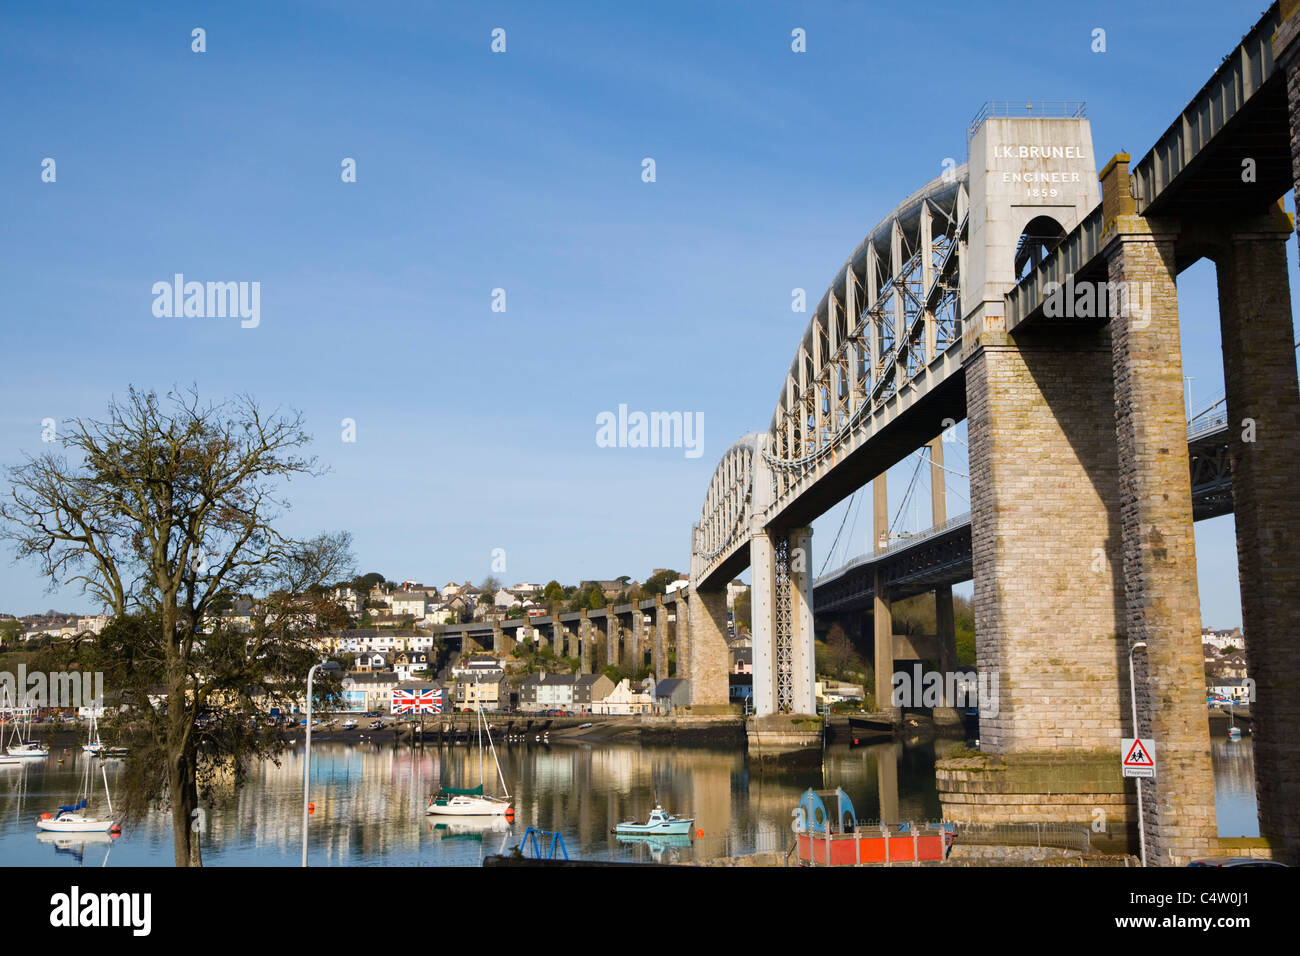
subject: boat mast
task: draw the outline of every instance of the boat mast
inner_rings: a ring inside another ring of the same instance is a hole
[[[476,713],[476,724],[478,732],[478,745],[480,761],[480,787],[484,786],[485,780],[482,740],[482,725],[481,696],[479,690],[479,682],[476,674],[475,683]]]
[[[502,787],[503,795],[508,798],[510,795],[498,757],[496,753],[494,743],[492,739],[489,726],[487,732],[488,742],[491,749],[495,764]]]

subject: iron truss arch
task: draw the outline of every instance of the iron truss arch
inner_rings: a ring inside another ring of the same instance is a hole
[[[785,379],[769,429],[771,450],[766,459],[776,472],[777,498],[801,475],[831,453],[853,432],[856,425],[914,380],[935,357],[961,341],[960,260],[968,232],[968,167],[962,166],[928,184],[903,202],[869,234],[839,271],[811,318]]]
[[[727,449],[716,468],[705,499],[699,522],[694,526],[695,552],[706,565],[712,563],[737,542],[747,537],[753,510],[754,472],[758,451],[760,433],[751,433],[738,440]]]

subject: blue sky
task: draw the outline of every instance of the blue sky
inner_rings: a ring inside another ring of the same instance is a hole
[[[786,3],[469,4],[379,3],[66,4],[6,8],[0,33],[0,106],[7,122],[0,160],[6,363],[0,394],[0,464],[40,451],[40,420],[97,414],[128,386],[196,385],[206,397],[249,391],[265,404],[301,408],[330,475],[295,486],[286,528],[298,534],[343,527],[354,532],[359,569],[439,584],[490,574],[493,548],[505,549],[508,581],[647,575],[653,566],[687,567],[689,535],[717,458],[737,436],[768,427],[778,388],[808,316],[790,312],[791,288],[804,287],[813,303],[866,232],[901,199],[965,154],[965,127],[986,100],[1085,99],[1099,167],[1117,150],[1142,155],[1258,15],[1259,2],[1186,2],[1175,19],[1164,5],[924,4]],[[150,287],[178,272],[198,281],[260,281],[261,325],[244,330],[235,319],[156,319]],[[597,448],[595,416],[618,407],[704,413],[704,455],[689,460],[680,449]],[[1182,276],[1184,358],[1195,404],[1223,385],[1212,266],[1202,263]],[[1218,626],[1241,620],[1231,517],[1197,526],[1204,620]],[[34,571],[0,553],[0,610],[91,609],[77,593],[48,593]],[[832,565],[867,548],[869,500],[830,556]],[[814,564],[820,569],[847,505],[837,506],[815,525]],[[891,471],[891,509],[898,509],[912,464]],[[340,182],[342,158],[357,160],[357,183]],[[42,158],[57,160],[57,183],[41,183]],[[793,28],[807,30],[807,53],[790,51]],[[1107,52],[1090,52],[1093,28],[1107,30]],[[507,53],[489,51],[495,27],[506,29]],[[356,420],[357,442],[341,442],[341,419]],[[641,182],[642,158],[655,158],[657,182]],[[206,53],[191,52],[192,28],[206,30]],[[506,289],[506,312],[491,311],[492,289]],[[967,509],[955,487],[949,510]]]

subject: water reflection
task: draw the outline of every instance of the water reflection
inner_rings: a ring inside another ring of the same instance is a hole
[[[439,786],[473,787],[482,779],[476,747],[395,748],[370,742],[316,744],[312,752],[311,864],[316,865],[479,865],[483,857],[517,845],[528,825],[561,832],[571,858],[680,862],[761,850],[786,851],[791,843],[791,811],[805,788],[844,787],[862,820],[936,820],[941,812],[934,776],[935,742],[913,739],[856,747],[828,747],[821,766],[781,771],[750,762],[743,751],[625,745],[575,746],[518,743],[498,748],[516,812],[514,820],[426,817],[427,796]],[[85,754],[75,753],[0,770],[0,863],[15,865],[101,865],[111,853],[111,865],[171,865],[171,818],[158,811],[111,843],[84,834],[72,842],[36,838],[34,818],[78,793]],[[207,815],[209,828],[203,839],[205,862],[215,865],[297,865],[301,854],[302,745],[253,769],[239,795],[226,794]],[[1221,834],[1256,835],[1252,742],[1215,740],[1213,750]],[[694,818],[698,836],[684,840],[618,838],[612,830],[619,821],[644,820],[656,805]],[[489,794],[500,790],[490,758],[483,765],[484,787]],[[121,765],[108,763],[111,788]]]
[[[1219,837],[1259,837],[1259,830],[1255,786],[1253,739],[1247,737],[1235,741],[1224,738],[1212,738],[1211,743],[1215,783],[1215,795]]]

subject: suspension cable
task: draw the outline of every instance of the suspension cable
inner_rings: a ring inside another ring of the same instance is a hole
[[[835,548],[840,538],[840,534],[843,530],[853,503],[854,498],[856,498],[857,492],[856,490],[851,497],[843,515],[839,528],[823,563],[820,574],[825,572],[826,567],[834,553]]]

